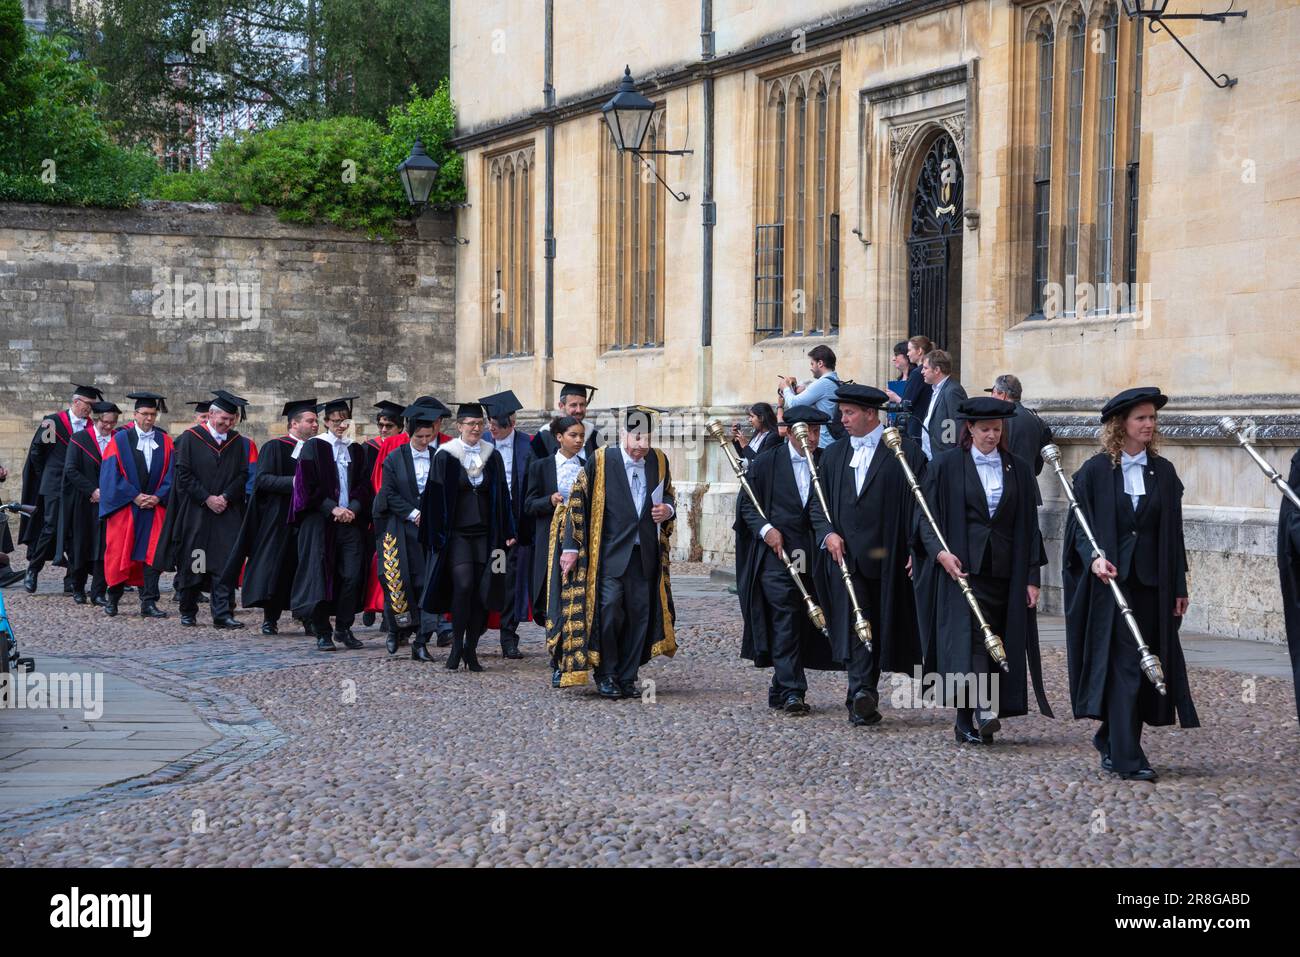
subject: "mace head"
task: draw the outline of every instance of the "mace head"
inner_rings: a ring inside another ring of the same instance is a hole
[[[705,427],[709,434],[717,440],[722,441],[725,437],[724,428],[720,420],[715,418],[707,421]]]
[[[1043,459],[1047,462],[1053,465],[1059,461],[1060,457],[1060,451],[1058,446],[1053,443],[1047,443],[1041,448],[1040,453]]]
[[[901,433],[897,427],[891,427],[885,429],[882,434],[882,439],[886,446],[895,451],[900,448],[902,439]]]
[[[1236,436],[1239,432],[1239,426],[1236,420],[1230,416],[1223,416],[1218,421],[1219,428],[1227,435]]]

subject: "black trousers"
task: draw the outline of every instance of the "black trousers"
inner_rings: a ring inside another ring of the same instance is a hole
[[[83,565],[69,568],[69,573],[75,591],[84,591],[87,581],[91,582],[90,596],[92,599],[106,594],[107,586],[104,574],[104,551],[106,544],[104,532],[104,523],[101,519],[99,532],[100,540],[99,548],[93,561]]]
[[[769,693],[769,704],[780,705],[791,693],[804,698],[807,690],[807,682],[801,659],[797,631],[800,616],[805,613],[802,598],[793,580],[784,565],[765,543],[756,542],[751,546],[766,550],[759,565],[758,587],[767,603],[768,615],[767,625],[771,644],[770,652],[773,670]]]
[[[518,622],[515,595],[519,571],[519,544],[507,548],[505,582],[506,605],[500,614],[500,636],[503,644],[512,639],[517,639],[517,630]],[[525,568],[523,573],[528,574],[529,569]]]
[[[851,647],[851,655],[847,666],[848,688],[845,706],[851,708],[854,695],[860,690],[866,690],[877,696],[880,671],[880,647],[883,636],[880,614],[881,606],[882,583],[880,579],[866,578],[853,571],[852,578],[855,592],[872,627],[872,651],[868,650],[852,631],[851,619],[849,624]],[[842,589],[844,585],[838,569],[833,569],[830,574],[836,580],[829,587]],[[851,616],[851,605],[846,594],[844,600],[845,613]]]
[[[331,612],[334,618],[333,631],[340,632],[349,630],[355,621],[363,577],[363,562],[364,542],[363,531],[353,523],[334,523],[333,601],[318,603],[311,617],[313,628],[318,635],[330,631]]]
[[[622,577],[601,576],[598,587],[601,662],[596,670],[597,678],[609,678],[621,683],[635,683],[649,633],[653,581],[644,575],[639,546],[635,546]]]
[[[139,591],[141,604],[158,601],[160,594],[159,582],[160,572],[147,564],[143,567],[143,584]],[[109,600],[115,603],[119,601],[124,594],[125,582],[107,588],[106,592]],[[97,565],[97,576],[102,577],[103,571],[102,560]]]
[[[970,697],[983,689],[993,690],[993,682],[1000,680],[1001,671],[991,660],[984,645],[983,633],[972,613],[970,627],[972,654],[971,682],[966,686],[966,707],[957,707],[956,726],[963,731],[973,731],[975,723],[982,725],[998,714],[992,703]],[[1010,580],[982,574],[970,574],[968,582],[984,614],[995,634],[1001,637],[1005,636],[1009,604]],[[977,723],[977,711],[986,712],[979,715]],[[938,573],[947,574],[940,568]]]
[[[28,568],[34,573],[39,573],[50,560],[55,557],[54,553],[57,541],[58,526],[61,510],[61,501],[60,497],[42,496],[43,524],[35,542],[27,550]]]
[[[214,620],[231,615],[233,606],[233,589],[219,580],[218,576],[209,573],[197,576],[197,581],[188,587],[181,588],[179,592],[179,610],[182,616],[197,616],[200,594],[206,592],[211,593],[210,608]]]
[[[1114,771],[1135,771],[1150,765],[1141,745],[1145,699],[1158,694],[1142,674],[1135,641],[1117,611],[1111,634],[1103,707],[1104,718],[1093,739],[1094,746],[1104,755],[1109,755]],[[1159,589],[1144,586],[1134,577],[1119,584],[1144,635],[1152,645],[1159,632]]]
[[[451,626],[453,641],[467,643],[473,649],[486,626],[488,612],[480,592],[488,560],[487,535],[475,530],[469,533],[454,532],[448,547],[453,592],[451,614]]]

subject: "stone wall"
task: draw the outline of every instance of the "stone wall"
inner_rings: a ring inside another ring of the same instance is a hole
[[[271,214],[198,204],[152,203],[138,209],[115,211],[0,204],[0,339],[7,347],[0,361],[0,462],[18,474],[33,430],[40,417],[66,406],[74,382],[96,384],[125,409],[125,393],[146,388],[168,396],[173,412],[161,420],[175,435],[192,420],[182,402],[209,397],[211,389],[225,388],[250,399],[248,433],[260,441],[280,430],[279,409],[286,399],[359,394],[356,432],[363,438],[374,433],[368,407],[382,398],[402,400],[427,392],[452,398],[455,291],[454,253],[437,239],[451,234],[451,217],[429,213],[421,223],[422,240],[409,228],[399,242],[369,241],[363,235],[336,229],[282,224]],[[19,495],[16,474],[5,484],[6,499]]]

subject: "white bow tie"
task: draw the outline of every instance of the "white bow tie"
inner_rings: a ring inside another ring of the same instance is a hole
[[[850,436],[852,447],[856,449],[861,448],[869,448],[874,446],[875,444],[871,435],[859,436],[861,437]]]
[[[155,433],[152,431],[148,433],[137,432],[139,446],[140,445],[145,445],[156,446],[156,438]]]
[[[1134,466],[1145,467],[1148,463],[1147,453],[1145,450],[1132,457],[1126,453],[1121,453],[1121,464],[1123,468],[1127,469]]]
[[[981,453],[977,450],[972,450],[972,456],[974,461],[977,466],[983,465],[997,468],[1001,466],[1001,460],[999,455],[996,451],[988,454]]]
[[[644,470],[645,466],[645,460],[633,460],[628,463],[628,467],[639,470]]]
[[[870,456],[876,444],[872,435],[858,437],[850,436],[851,446],[854,451],[851,459],[850,466],[855,469],[859,468]]]

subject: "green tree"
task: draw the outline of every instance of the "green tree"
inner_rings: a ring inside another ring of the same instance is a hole
[[[351,114],[382,121],[391,108],[402,103],[412,87],[427,97],[449,73],[450,21],[449,0],[322,0],[320,11],[322,61],[326,111],[331,115]]]
[[[135,204],[157,173],[157,164],[147,152],[125,150],[114,143],[95,107],[104,89],[94,70],[71,58],[67,44],[60,39],[28,34],[22,20],[22,12],[16,0],[0,0],[0,175],[0,200],[87,205],[125,206]]]

